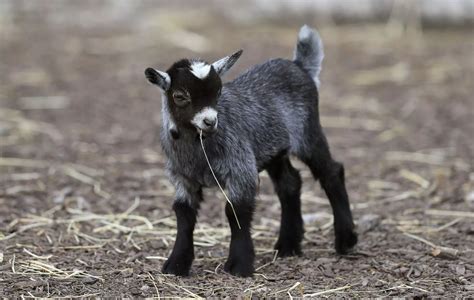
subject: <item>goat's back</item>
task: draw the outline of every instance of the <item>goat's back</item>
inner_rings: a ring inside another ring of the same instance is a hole
[[[219,105],[219,121],[225,123],[226,128],[231,128],[236,136],[247,137],[260,167],[279,152],[287,150],[296,154],[305,146],[306,136],[315,126],[319,126],[318,111],[318,93],[314,82],[310,75],[292,61],[283,59],[273,59],[252,68],[232,81],[226,84]]]

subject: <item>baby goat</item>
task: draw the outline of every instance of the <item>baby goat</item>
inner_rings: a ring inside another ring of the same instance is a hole
[[[163,125],[161,136],[162,147],[168,159],[167,168],[170,178],[176,189],[176,196],[173,207],[177,218],[177,235],[173,250],[163,267],[162,272],[178,275],[188,275],[194,258],[193,235],[198,209],[202,200],[202,188],[215,187],[216,183],[206,162],[199,138],[201,131],[205,138],[203,143],[218,180],[227,190],[236,215],[228,202],[225,210],[231,230],[231,240],[228,258],[224,267],[225,271],[238,276],[251,276],[254,271],[254,249],[251,237],[251,223],[254,210],[259,172],[266,169],[275,187],[282,207],[280,232],[275,247],[281,257],[301,254],[301,243],[304,233],[300,201],[301,178],[298,171],[291,165],[289,156],[293,155],[308,165],[315,179],[319,179],[332,207],[334,216],[335,246],[337,253],[344,254],[357,243],[349,202],[345,186],[343,165],[332,159],[326,139],[320,124],[318,106],[319,75],[323,58],[322,42],[317,32],[305,25],[300,29],[293,60],[273,59],[252,68],[232,81],[222,85],[221,78],[234,64],[242,54],[240,50],[211,64],[198,59],[183,59],[175,63],[165,72],[147,68],[145,74],[149,81],[161,88]]]

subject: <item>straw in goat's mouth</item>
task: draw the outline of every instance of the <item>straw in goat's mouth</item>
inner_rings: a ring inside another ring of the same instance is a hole
[[[237,223],[239,229],[241,229],[241,226],[236,213],[234,207],[232,203],[226,194],[224,190],[218,180],[215,174],[211,165],[204,146],[203,139],[203,131],[204,130],[200,129],[199,136],[202,149],[209,168],[212,174],[214,179],[225,198],[229,204],[232,210]]]

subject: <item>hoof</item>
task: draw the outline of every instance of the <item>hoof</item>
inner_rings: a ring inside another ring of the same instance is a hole
[[[351,229],[347,229],[349,230],[340,231],[336,231],[335,244],[336,252],[343,255],[349,253],[352,248],[357,244],[358,239],[357,234]]]
[[[253,259],[249,259],[248,261],[242,260],[243,259],[228,258],[224,266],[224,270],[232,275],[240,277],[249,277],[253,276],[254,270],[253,263]]]
[[[171,255],[168,259],[164,264],[162,268],[162,273],[168,274],[172,274],[178,276],[189,276],[190,271],[193,258],[193,256],[187,255],[177,256]]]
[[[282,257],[299,256],[302,254],[300,242],[295,241],[291,242],[292,241],[287,241],[283,242],[279,239],[276,244],[275,243],[274,249],[278,251],[277,257]]]

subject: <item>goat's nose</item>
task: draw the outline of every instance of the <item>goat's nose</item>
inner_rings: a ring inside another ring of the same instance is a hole
[[[211,118],[205,118],[203,121],[206,126],[210,127],[214,127],[216,125],[217,121],[217,119],[215,118],[209,119]]]

